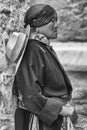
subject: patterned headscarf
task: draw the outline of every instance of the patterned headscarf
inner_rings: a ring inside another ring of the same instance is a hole
[[[55,10],[55,9],[48,5],[42,4],[36,4],[38,5],[34,5],[28,9],[25,15],[24,21],[25,25],[25,28],[28,24],[32,27],[38,27],[48,24],[55,16],[55,14],[57,18],[57,14]]]

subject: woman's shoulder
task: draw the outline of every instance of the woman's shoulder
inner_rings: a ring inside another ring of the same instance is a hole
[[[29,39],[28,44],[29,42],[29,47],[35,47],[33,46],[38,47],[39,45],[39,41],[34,39]]]
[[[45,52],[45,48],[43,44],[43,43],[40,42],[40,41],[33,39],[29,39],[28,44],[28,50],[33,51],[31,50],[37,51],[39,51],[42,52],[40,51]]]
[[[24,59],[28,59],[26,60],[30,59],[34,58],[37,59],[37,57],[40,61],[43,57],[44,59],[45,54],[45,50],[42,46],[40,42],[40,41],[35,40],[33,39],[29,39],[26,50],[25,49]],[[32,58],[30,58],[30,57],[31,57]]]

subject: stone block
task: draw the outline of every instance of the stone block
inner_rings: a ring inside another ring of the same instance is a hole
[[[58,28],[58,41],[65,41],[63,42],[70,41],[87,41],[87,1],[80,1],[82,2],[72,3],[68,4],[66,8],[65,6],[64,8],[59,10],[58,13],[58,25],[59,23]]]

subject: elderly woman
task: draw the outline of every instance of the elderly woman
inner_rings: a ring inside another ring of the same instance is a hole
[[[27,10],[24,20],[25,24],[25,28],[28,25],[30,25],[31,29],[30,37],[22,60],[20,66],[16,75],[13,87],[13,95],[16,95],[18,98],[18,105],[17,109],[15,113],[15,130],[29,130],[29,121],[30,115],[31,113],[37,116],[39,120],[39,130],[60,130],[63,121],[63,117],[66,116],[72,116],[74,112],[74,107],[67,104],[71,97],[72,87],[68,78],[62,66],[59,61],[55,52],[51,46],[50,45],[50,39],[54,39],[57,38],[57,14],[56,12],[51,6],[43,4],[36,4],[38,5],[34,5]]]

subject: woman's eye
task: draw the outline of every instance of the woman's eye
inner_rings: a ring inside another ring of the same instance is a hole
[[[58,22],[57,21],[56,17],[55,19],[52,19],[53,24],[54,23]]]
[[[51,21],[54,23],[57,21],[53,20]]]

